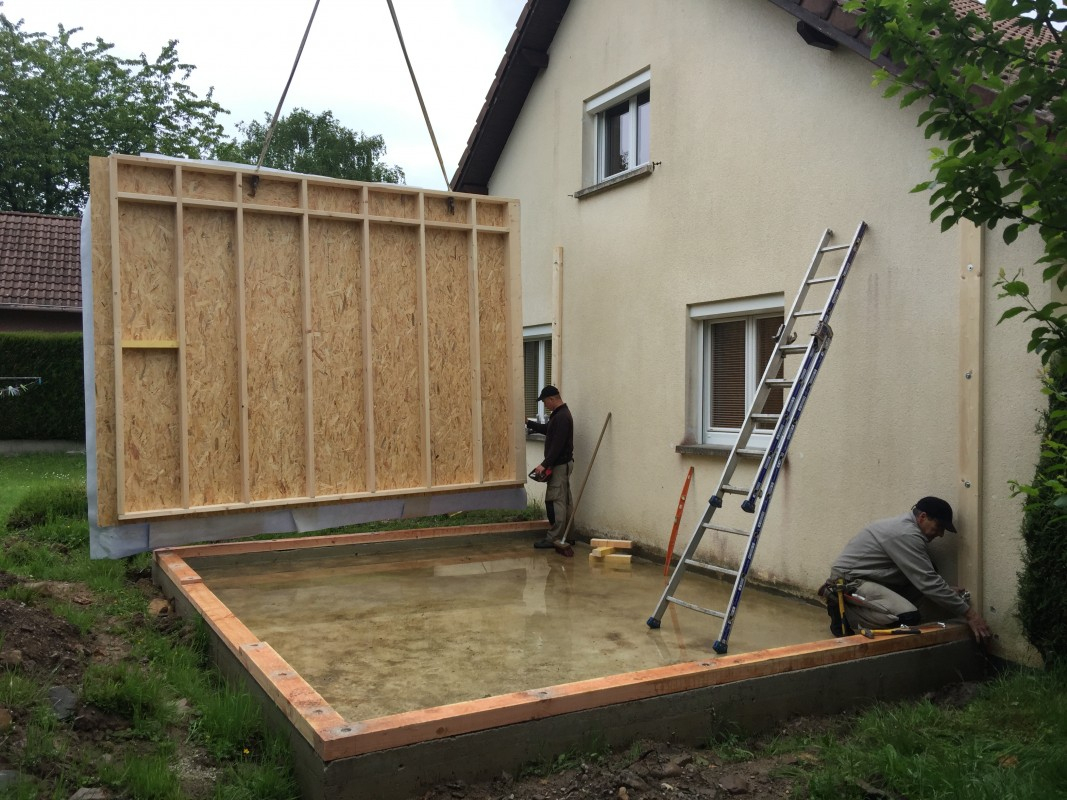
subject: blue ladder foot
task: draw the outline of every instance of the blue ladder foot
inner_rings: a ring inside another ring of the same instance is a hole
[[[649,628],[654,629],[659,629],[661,624],[660,620],[654,617],[650,617],[646,623]]]
[[[713,645],[713,650],[718,654],[722,655],[727,653],[727,643],[721,640],[717,640]]]

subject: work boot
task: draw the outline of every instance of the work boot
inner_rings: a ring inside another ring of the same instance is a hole
[[[533,546],[538,549],[549,549],[554,547],[554,540],[550,538],[540,540],[536,541]]]

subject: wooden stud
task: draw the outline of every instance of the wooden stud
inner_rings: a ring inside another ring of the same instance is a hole
[[[186,321],[185,296],[184,217],[183,206],[181,201],[183,180],[182,166],[179,164],[174,166],[174,180],[176,200],[175,209],[175,258],[176,306],[178,377],[178,399],[180,492],[182,509],[190,508],[189,464],[189,420],[188,375],[186,367]]]
[[[364,404],[366,455],[366,491],[373,493],[377,488],[375,448],[374,390],[372,348],[371,255],[371,229],[369,216],[364,216],[363,223],[362,274],[362,318],[361,322],[362,348],[364,363]],[[362,194],[362,206],[365,211],[368,207],[368,187],[364,186],[361,190]]]
[[[960,478],[957,498],[957,510],[967,535],[959,538],[959,582],[971,591],[973,608],[981,608],[984,585],[982,497],[983,493],[983,416],[984,372],[982,360],[984,349],[984,275],[983,228],[965,220],[960,222],[959,367],[959,410],[958,421],[959,443],[958,465]]]
[[[590,541],[590,547],[594,548],[603,547],[630,550],[632,547],[632,542],[628,540],[601,538],[592,538]]]
[[[251,486],[250,467],[248,367],[247,349],[246,276],[245,231],[242,180],[241,173],[234,173],[234,189],[238,202],[236,221],[237,227],[236,243],[237,257],[238,378],[240,430],[241,502],[246,504],[251,502]]]
[[[117,193],[118,179],[118,162],[113,158],[109,163],[109,204],[111,224],[110,236],[111,244],[111,284],[112,300],[111,307],[113,327],[112,336],[114,367],[114,390],[115,476],[116,512],[120,515],[126,512],[125,471],[125,445],[123,407],[123,357],[121,343],[123,339],[120,267],[119,208]]]
[[[473,435],[474,482],[482,482],[485,477],[482,393],[483,370],[481,363],[480,327],[481,323],[479,310],[480,306],[478,256],[478,235],[475,229],[470,231],[468,241],[469,309],[471,376],[471,408]],[[474,200],[473,218],[477,219],[478,200]]]
[[[302,301],[301,305],[304,364],[303,378],[304,382],[305,478],[305,494],[309,497],[314,497],[316,493],[314,425],[314,393],[312,357],[312,325],[309,226],[307,183],[306,177],[299,182],[299,197],[300,207],[306,212],[301,216],[300,243]]]
[[[417,307],[419,354],[419,374],[421,381],[421,433],[424,480],[424,485],[428,487],[433,485],[433,453],[431,433],[430,389],[429,328],[428,312],[426,238],[425,212],[426,198],[424,192],[419,192],[417,202],[419,219],[417,263]]]

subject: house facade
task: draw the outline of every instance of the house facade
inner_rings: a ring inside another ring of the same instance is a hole
[[[1021,562],[1021,501],[1011,495],[1009,480],[1030,480],[1040,441],[1035,431],[1043,406],[1038,359],[1027,354],[1028,327],[1017,320],[996,324],[1007,302],[997,298],[996,275],[1021,269],[1042,303],[1038,237],[1026,235],[1007,248],[997,232],[961,225],[942,233],[923,194],[909,191],[928,176],[928,142],[915,124],[919,111],[883,98],[851,19],[833,2],[770,0],[553,0],[529,0],[452,186],[521,200],[524,313],[528,383],[556,382],[576,419],[576,484],[583,478],[606,415],[612,413],[574,523],[581,534],[625,536],[652,554],[664,554],[688,468],[695,472],[680,530],[680,550],[716,488],[737,423],[719,411],[752,395],[763,341],[782,319],[825,228],[847,244],[861,220],[870,225],[832,319],[834,340],[789,449],[749,578],[812,599],[842,545],[868,521],[905,512],[921,495],[939,495],[953,504],[961,533],[936,542],[938,565],[953,582],[968,588],[997,635],[996,653],[1017,661],[1033,660],[1015,617],[1016,574]],[[712,363],[726,352],[737,371],[725,377]],[[530,468],[541,458],[541,441],[527,443]],[[704,550],[729,561],[730,554],[705,538]]]

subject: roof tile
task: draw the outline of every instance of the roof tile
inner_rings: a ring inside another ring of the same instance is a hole
[[[17,212],[0,212],[0,306],[77,309],[81,309],[80,218]]]

